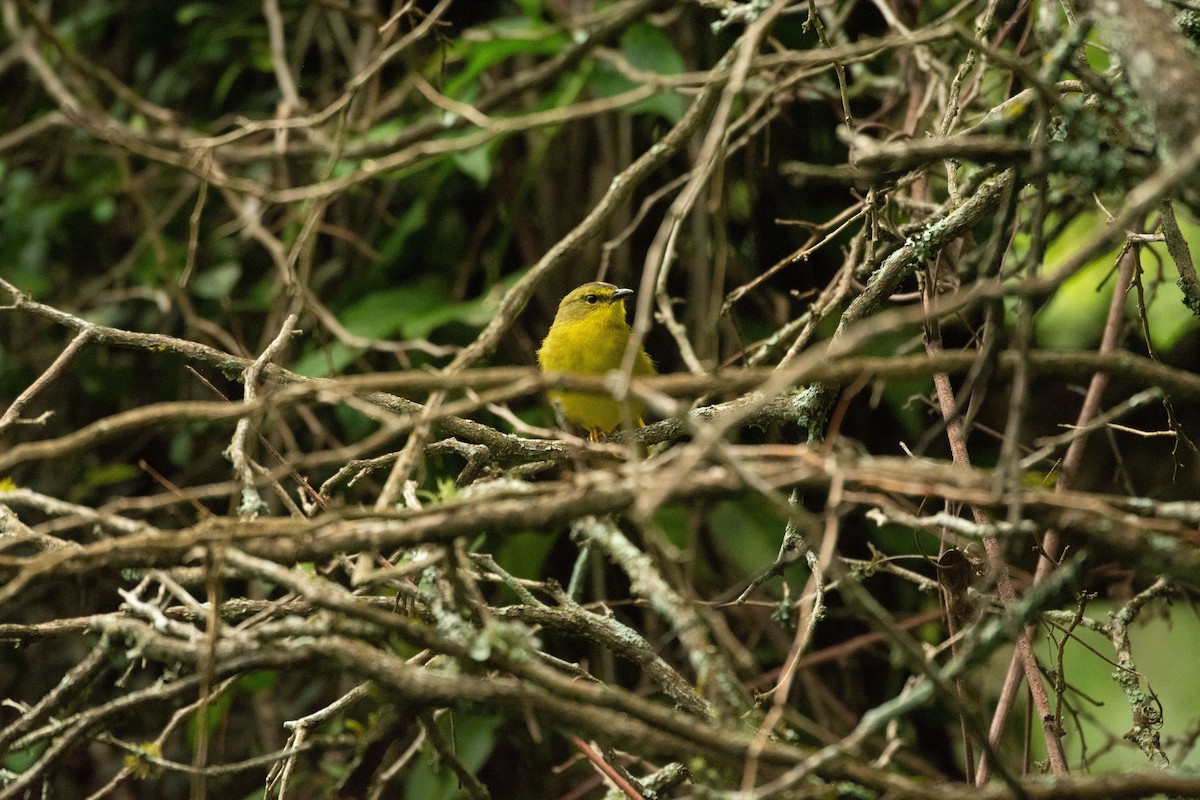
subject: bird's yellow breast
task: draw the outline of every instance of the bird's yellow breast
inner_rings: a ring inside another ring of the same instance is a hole
[[[566,297],[538,353],[539,364],[545,371],[591,374],[603,374],[621,367],[631,332],[625,318],[624,303],[619,299],[611,299],[615,287],[608,284],[587,284]],[[622,423],[621,406],[609,396],[591,393],[551,391],[550,398],[560,403],[566,418],[593,433],[612,431]],[[639,348],[632,371],[634,375],[654,374],[653,364],[643,349]],[[636,398],[628,398],[629,420],[640,426],[644,404]],[[586,303],[586,297],[600,295],[594,303]],[[599,287],[593,295],[587,292],[588,287]]]

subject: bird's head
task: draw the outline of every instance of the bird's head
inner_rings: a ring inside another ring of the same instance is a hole
[[[624,322],[627,315],[623,299],[633,294],[633,290],[616,286],[605,282],[591,282],[578,287],[566,295],[559,304],[555,319],[555,323],[589,319],[613,318]]]

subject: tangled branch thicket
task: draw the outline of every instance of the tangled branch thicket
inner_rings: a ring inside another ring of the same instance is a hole
[[[1135,0],[909,3],[902,0],[517,2],[44,3],[0,0],[6,38],[0,45],[0,412],[0,797],[602,797],[1094,798],[1200,795],[1196,685],[1186,675],[1200,639],[1189,604],[1200,572],[1197,338],[1200,84],[1196,11]],[[529,366],[561,295],[597,276],[636,289],[630,321],[663,375],[542,375]],[[544,391],[566,387],[644,399],[652,424],[592,443],[557,425]]]

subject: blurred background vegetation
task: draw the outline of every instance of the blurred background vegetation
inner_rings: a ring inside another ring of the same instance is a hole
[[[0,42],[0,275],[37,301],[109,327],[171,335],[254,358],[302,297],[302,333],[275,362],[308,377],[442,367],[496,315],[503,293],[586,216],[621,173],[680,120],[711,69],[745,29],[713,3],[476,0],[453,3],[278,0],[287,65],[275,62],[266,3],[90,0],[53,4],[2,0],[6,35]],[[744,365],[747,353],[800,317],[838,274],[863,223],[848,225],[803,259],[782,263],[837,228],[836,219],[870,192],[895,190],[898,173],[866,181],[843,170],[851,155],[838,79],[829,67],[791,68],[784,56],[823,48],[803,2],[780,17],[736,112],[746,114],[709,189],[682,226],[668,288],[704,366]],[[1046,80],[1083,80],[1104,102],[1066,99],[1054,110],[1056,150],[1038,180],[1051,211],[1039,219],[1022,197],[1007,258],[1016,265],[1032,251],[1046,274],[1107,226],[1106,215],[1147,175],[1151,144],[1125,125],[1136,105],[1092,32],[1083,59],[1065,59]],[[70,459],[24,464],[0,478],[73,503],[141,516],[166,529],[237,511],[238,496],[139,510],[137,498],[195,486],[228,480],[229,425],[192,422],[112,439]],[[0,448],[66,434],[119,411],[167,400],[241,399],[238,379],[169,354],[91,344],[36,399],[26,416],[53,411],[46,423],[0,433]],[[562,294],[595,277],[637,287],[658,222],[701,147],[697,136],[640,186],[594,238],[543,283],[486,363],[529,366]],[[728,600],[774,559],[785,521],[750,490],[740,497],[661,510],[656,527],[677,552],[678,583],[700,600]],[[892,44],[847,65],[849,110],[857,130],[881,141],[918,139],[937,129],[947,83],[968,48],[950,35],[915,45]],[[558,739],[533,740],[523,720],[460,712],[442,723],[494,796],[567,796],[591,774]],[[283,744],[280,724],[329,702],[353,684],[330,672],[253,674],[208,711],[222,751],[243,758]],[[1110,433],[1093,437],[1076,488],[1161,499],[1196,499],[1200,460],[1183,439]],[[927,379],[871,383],[849,399],[839,435],[871,455],[949,456]],[[1177,269],[1160,242],[1143,249],[1140,292],[1130,293],[1127,348],[1195,372],[1200,365],[1200,323],[1181,301]],[[852,658],[826,660],[804,671],[798,705],[819,730],[846,732],[863,712],[897,693],[907,676],[879,643]],[[1028,85],[1055,43],[1035,15],[1058,16],[1055,3],[998,2],[993,42],[1026,68],[982,67],[960,114],[965,127]],[[1117,247],[1099,256],[1036,306],[1034,347],[1073,350],[1096,348],[1115,282]],[[1200,639],[1191,610],[1139,635],[1139,662],[1170,711],[1163,738],[1195,741],[1200,690],[1179,665]],[[972,29],[979,3],[818,3],[835,46],[896,33],[881,8],[916,30]],[[792,640],[772,608],[801,591],[808,574],[801,564],[722,617],[766,685]],[[0,311],[0,406],[7,407],[67,346],[75,332],[45,319]],[[377,423],[345,404],[268,419],[261,432],[285,458],[362,440]],[[576,553],[564,527],[472,542],[519,578],[569,580]],[[25,703],[42,697],[88,646],[47,640],[0,652],[0,688]],[[904,720],[905,768],[916,774],[962,773],[956,717],[936,703]],[[928,577],[937,539],[895,525],[877,526],[855,511],[842,520],[841,556],[894,556]],[[114,572],[87,583],[57,582],[32,593],[9,620],[36,621],[113,610],[126,577]],[[878,204],[878,252],[860,263],[859,281],[948,193],[939,161],[927,171],[925,197]],[[883,572],[865,579],[870,590],[929,643],[942,642],[937,595]],[[1022,435],[1031,441],[1073,421],[1082,388],[1064,379],[1035,379]],[[977,467],[997,463],[1010,397],[999,384],[982,401],[971,451]],[[76,752],[57,780],[60,797],[100,785],[122,754],[101,744]],[[1119,604],[1146,582],[1106,552],[1093,553],[1087,587]],[[1116,719],[1086,729],[1111,766],[1145,766],[1141,753],[1119,740],[1129,712],[1115,696]],[[459,780],[428,756],[405,774],[403,797],[454,797]],[[618,615],[657,642],[649,613],[619,601],[629,595],[623,578],[597,571],[590,599],[611,599]],[[452,495],[460,457],[429,456],[418,473],[424,498]],[[834,602],[816,633],[815,653],[868,630]],[[876,335],[859,352],[880,355],[921,352],[920,323]],[[632,669],[573,639],[546,647],[571,660],[602,659],[618,684],[638,680]],[[315,782],[294,796],[322,796],[345,774],[341,760],[313,758],[304,768]],[[1112,687],[1109,663],[1073,648],[1071,682]],[[975,345],[983,313],[975,309],[943,322],[947,349]],[[169,772],[155,781],[128,783],[119,797],[180,797],[188,778]],[[646,344],[662,373],[684,369],[673,339],[655,325]],[[530,395],[508,408],[525,424],[552,428],[555,418],[542,398]],[[803,441],[799,427],[784,423],[738,433],[746,443]],[[261,797],[261,774],[221,779],[221,797]],[[1170,426],[1162,405],[1152,405],[1123,420],[1132,427],[1159,431]],[[347,488],[340,504],[370,503],[383,483],[380,475]],[[1009,546],[1014,573],[1025,578],[1035,559],[1028,543]],[[1196,439],[1196,403],[1177,403],[1178,432]],[[994,697],[1003,665],[978,675],[980,698]],[[505,432],[515,427],[505,408],[472,415]],[[396,56],[380,56],[433,15],[437,19]],[[122,735],[152,738],[164,720],[144,718]],[[34,745],[5,762],[16,773],[43,751]],[[1183,209],[1179,221],[1194,254],[1200,229]],[[915,276],[903,285],[896,306],[920,303]],[[1029,479],[1053,486],[1054,461],[1032,468]],[[498,123],[538,112],[548,121],[501,130]],[[36,75],[20,43],[35,49],[51,73]],[[996,162],[962,163],[968,184]],[[376,171],[378,163],[411,147],[401,167]],[[968,251],[993,235],[991,219],[974,232]],[[1032,126],[1027,116],[1002,131],[1020,139]],[[1000,336],[1007,342],[1018,313],[1012,300]],[[906,96],[903,89],[926,79],[927,97]],[[281,86],[280,69],[294,81],[297,106]],[[817,341],[832,335],[837,312],[823,321]],[[782,267],[729,303],[732,291]],[[578,103],[607,101],[607,111],[581,111]],[[305,474],[316,487],[337,468]],[[76,117],[64,113],[64,95],[80,103]],[[286,129],[256,122],[297,119]],[[958,280],[974,279],[969,256]],[[800,498],[820,510],[823,496]]]

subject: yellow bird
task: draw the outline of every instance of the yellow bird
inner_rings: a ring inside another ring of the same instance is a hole
[[[565,296],[560,303],[554,320],[537,354],[540,366],[544,371],[591,374],[601,374],[620,369],[631,333],[623,299],[633,294],[633,290],[602,282],[583,284]],[[601,433],[608,433],[619,426],[622,418],[620,405],[611,397],[594,393],[550,391],[550,399],[560,403],[566,418],[588,430],[592,441],[598,441]],[[633,376],[655,375],[655,365],[640,345],[632,367]],[[630,396],[628,403],[630,418],[641,428],[644,402]]]

